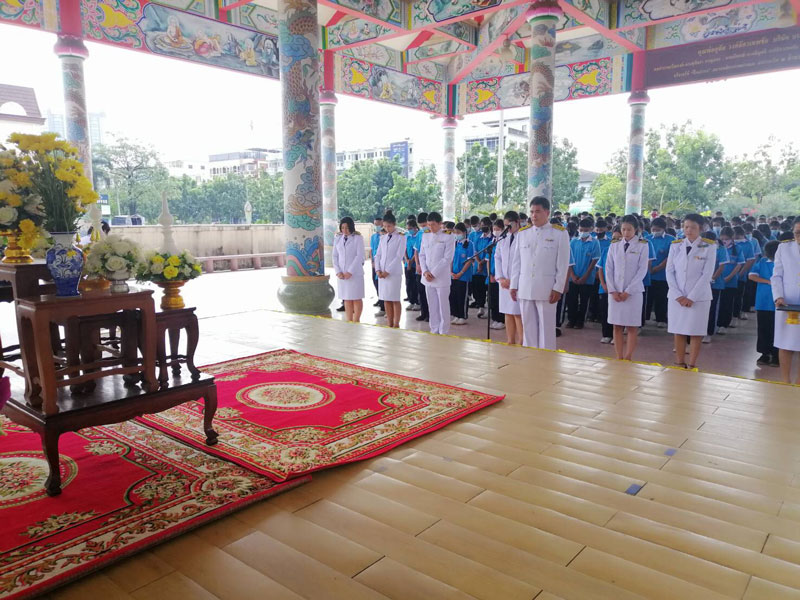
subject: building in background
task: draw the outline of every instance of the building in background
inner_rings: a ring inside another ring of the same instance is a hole
[[[591,212],[593,211],[594,199],[591,193],[591,186],[595,179],[598,177],[599,173],[583,169],[579,169],[580,176],[579,179],[579,187],[585,191],[581,201],[571,204],[568,211],[572,214],[580,213],[584,211]]]
[[[261,173],[265,172],[272,174],[283,170],[282,150],[259,148],[250,148],[242,151],[210,155],[208,160],[207,169],[210,178],[224,177],[230,174],[241,174],[254,177]]]
[[[88,113],[89,134],[92,147],[96,147],[103,144],[105,133],[104,129],[105,113]],[[62,113],[54,113],[48,109],[44,131],[46,131],[58,134],[62,139],[66,139],[66,126],[65,115]]]
[[[0,84],[0,141],[5,141],[11,133],[17,132],[29,134],[40,134],[46,121],[41,114],[37,99],[33,88]]]
[[[464,150],[468,152],[472,145],[480,145],[486,147],[490,153],[496,153],[499,145],[500,133],[500,120],[491,120],[474,125],[466,130],[464,137]],[[522,118],[504,119],[504,149],[516,146],[527,149],[529,135],[528,131],[529,117]]]
[[[181,178],[186,176],[192,179],[198,184],[208,180],[212,177],[209,172],[209,165],[207,161],[190,159],[186,160],[180,159],[167,161],[164,165],[171,177]]]

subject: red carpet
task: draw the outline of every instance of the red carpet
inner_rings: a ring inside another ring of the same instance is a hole
[[[273,352],[227,362],[202,369],[216,377],[219,407],[213,424],[220,437],[217,446],[205,447],[202,423],[203,403],[187,403],[159,414],[142,417],[143,421],[197,447],[280,481],[306,473],[375,456],[405,442],[435,430],[470,413],[501,400],[502,396],[495,396],[383,372],[287,350]]]
[[[89,428],[62,436],[59,444],[63,489],[61,496],[49,498],[42,487],[48,473],[39,436],[0,415],[0,599],[6,600],[30,597],[82,576],[111,562],[293,486],[295,482],[279,485],[267,478],[197,450],[134,421],[111,426]]]

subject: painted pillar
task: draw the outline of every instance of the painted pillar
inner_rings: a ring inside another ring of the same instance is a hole
[[[457,124],[456,118],[451,117],[446,117],[442,125],[444,132],[444,162],[443,185],[443,207],[442,216],[445,221],[455,221],[455,174],[456,168],[455,145],[455,131]]]
[[[88,55],[88,50],[79,36],[60,35],[54,49],[61,61],[65,104],[65,119],[66,139],[76,147],[87,178],[92,182],[92,153],[87,114],[84,71],[83,64]]]
[[[641,214],[642,208],[642,195],[644,160],[645,130],[645,113],[649,98],[645,91],[632,92],[628,102],[631,107],[631,123],[628,164],[626,196],[625,215],[634,213]]]
[[[632,80],[632,92],[628,101],[631,108],[631,117],[625,213],[629,214],[634,213],[641,214],[642,208],[642,198],[645,134],[645,113],[649,99],[645,87],[645,52],[636,52],[633,57]]]
[[[327,314],[334,293],[324,272],[324,248],[322,211],[319,104],[319,58],[318,54],[320,30],[318,25],[316,0],[293,0],[278,3],[280,74],[283,106],[284,212],[287,273],[278,292],[279,299],[288,311],[309,314]]]
[[[558,199],[552,199],[552,163],[555,47],[556,27],[563,13],[557,2],[553,0],[542,0],[532,3],[525,17],[531,28],[530,73],[530,88],[531,92],[530,113],[528,187],[528,201],[537,196],[548,198],[554,205]]]
[[[321,142],[322,160],[322,194],[324,229],[324,243],[325,263],[326,267],[332,267],[332,258],[334,238],[338,228],[338,207],[335,134],[335,108],[337,99],[333,91],[323,90],[320,95]]]

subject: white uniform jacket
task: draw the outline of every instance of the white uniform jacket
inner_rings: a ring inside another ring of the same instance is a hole
[[[668,299],[675,300],[681,297],[685,297],[694,302],[711,301],[713,297],[711,282],[713,274],[715,270],[717,245],[715,241],[698,237],[692,245],[687,238],[676,240],[670,245],[666,269],[666,276],[669,288]]]
[[[549,301],[551,292],[556,291],[560,293],[564,291],[570,260],[569,234],[562,226],[548,224],[541,227],[530,226],[522,229],[518,232],[511,247],[511,289],[517,289],[517,299],[541,301]]]
[[[333,249],[333,266],[335,274],[342,273],[348,273],[353,276],[363,275],[363,266],[365,258],[365,248],[363,239],[361,235],[355,234],[346,236],[338,232],[335,237]]]
[[[390,234],[386,233],[381,236],[378,248],[375,257],[375,270],[387,272],[391,275],[402,276],[404,269],[402,260],[406,250],[406,240],[404,234],[397,230]]]
[[[512,235],[509,231],[504,238],[499,241],[495,248],[494,257],[495,276],[496,280],[505,279],[511,279],[512,239]],[[519,232],[514,235],[514,240],[513,245],[516,245],[518,241],[516,238]]]
[[[606,260],[605,273],[607,293],[623,292],[629,294],[640,293],[644,292],[643,280],[647,273],[649,266],[649,243],[635,235],[628,243],[623,239],[611,243]],[[625,243],[629,244],[627,251],[625,249]]]
[[[430,287],[450,287],[452,278],[452,266],[455,249],[455,241],[452,235],[442,230],[436,233],[431,232],[423,234],[419,256],[422,274],[422,284]],[[424,276],[425,272],[429,272],[434,276],[434,280],[429,282]]]
[[[774,260],[774,269],[771,281],[773,299],[783,298],[787,304],[800,304],[800,245],[793,240],[786,240],[779,245]]]

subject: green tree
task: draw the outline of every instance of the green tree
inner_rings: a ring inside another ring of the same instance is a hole
[[[377,213],[376,199],[377,195],[377,187],[375,183],[376,164],[371,161],[359,161],[338,175],[337,184],[338,205],[340,217],[349,216],[358,221],[371,221]]]
[[[246,185],[246,194],[253,207],[253,222],[264,223],[282,223],[284,218],[283,178],[282,173],[272,176],[265,173],[256,178],[247,178]]]
[[[492,155],[486,147],[478,144],[472,144],[468,150],[457,159],[457,169],[459,176],[458,196],[463,200],[457,204],[469,210],[473,207],[489,204],[494,204],[497,190],[497,155]]]
[[[402,220],[406,215],[415,214],[424,211],[442,211],[442,191],[437,177],[436,170],[432,164],[423,167],[416,172],[413,178],[409,179],[398,173],[394,173],[394,184],[384,199],[386,206],[392,208],[396,217]]]
[[[109,178],[113,189],[111,196],[118,209],[124,210],[129,214],[138,214],[138,205],[140,200],[150,201],[154,193],[161,193],[152,189],[153,184],[163,186],[168,176],[156,153],[152,148],[118,137],[114,144],[98,147],[92,162],[97,161],[103,175]]]
[[[503,194],[500,200],[501,204],[508,206],[521,206],[525,204],[527,196],[528,160],[527,149],[521,149],[515,146],[512,146],[505,151],[503,165],[504,169],[503,178]]]
[[[626,187],[625,183],[616,175],[608,173],[599,174],[592,184],[590,190],[591,195],[594,200],[593,206],[593,210],[605,214],[612,213],[620,214],[624,211],[625,203]]]
[[[565,211],[572,204],[580,201],[584,195],[584,190],[579,186],[580,174],[577,164],[577,149],[567,138],[557,139],[553,147],[552,199],[550,199],[554,209],[559,208]]]

